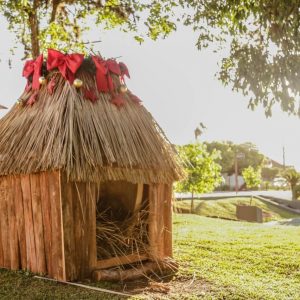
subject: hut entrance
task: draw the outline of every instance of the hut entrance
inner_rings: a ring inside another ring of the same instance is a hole
[[[135,184],[125,181],[107,181],[101,183],[97,203],[97,232],[97,254],[98,266],[105,268],[119,265],[128,264],[146,259],[147,257],[146,253],[149,247],[148,233],[149,201],[149,186],[145,184]]]

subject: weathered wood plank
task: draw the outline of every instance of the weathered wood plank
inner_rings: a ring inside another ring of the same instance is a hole
[[[14,188],[15,190],[14,201],[15,205],[15,209],[17,221],[17,230],[19,247],[20,255],[21,268],[26,270],[27,266],[27,255],[26,242],[26,238],[24,238],[26,235],[25,230],[25,226],[24,209],[22,193],[20,176],[15,176],[14,180],[15,182]]]
[[[49,275],[56,279],[62,280],[66,280],[65,265],[64,253],[63,246],[64,241],[63,240],[62,212],[61,196],[60,187],[60,174],[59,170],[54,172],[48,173],[49,187],[49,192],[51,204],[51,213],[52,235],[51,239],[52,243],[52,251],[51,255],[52,267],[52,274]]]
[[[158,254],[159,258],[163,258],[164,256],[164,225],[165,227],[164,220],[164,213],[165,193],[165,188],[163,184],[159,184],[158,187],[158,192],[157,211],[157,216],[156,220],[157,226],[157,238],[156,236],[158,247]]]
[[[13,176],[8,176],[7,180],[9,189],[8,190],[8,198],[7,196],[8,204],[8,214],[9,228],[10,250],[10,268],[13,270],[17,270],[20,268],[19,249],[18,237],[17,228],[17,222],[15,210],[15,204],[14,200],[15,194],[15,181]]]
[[[172,257],[173,256],[172,237],[172,186],[166,184],[165,187],[165,193],[164,200],[165,198],[164,205],[164,240],[164,255],[168,257]]]
[[[2,238],[2,232],[1,221],[0,224],[0,268],[3,267],[4,267],[4,258],[3,253]],[[2,212],[1,205],[2,199],[1,194],[1,190],[0,193],[0,212]],[[0,185],[0,190],[1,188],[1,183]],[[1,177],[0,180],[1,182]]]
[[[62,202],[63,225],[64,239],[65,266],[66,270],[66,279],[70,281],[77,279],[77,271],[75,263],[76,261],[75,240],[74,233],[74,229],[73,208],[72,187],[72,183],[67,182],[66,174],[62,174],[61,180],[62,182],[61,188]]]
[[[140,209],[142,203],[143,191],[144,190],[143,187],[144,187],[143,183],[138,183],[137,186],[136,196],[134,204],[133,211],[135,211],[139,209]]]
[[[87,183],[86,196],[88,208],[87,212],[86,219],[88,222],[86,230],[87,238],[88,244],[87,242],[88,247],[89,265],[89,269],[91,270],[95,267],[97,260],[97,254],[96,233],[96,193],[97,193],[96,189],[96,185],[93,183],[89,183],[88,185]]]
[[[115,257],[107,259],[102,260],[98,260],[96,264],[96,269],[104,269],[116,266],[134,263],[136,262],[140,262],[149,259],[149,256],[145,254],[130,254],[130,255]]]
[[[73,188],[72,192],[73,196],[73,216],[76,221],[74,224],[75,249],[76,255],[76,262],[75,262],[77,269],[77,273],[79,278],[83,278],[87,276],[86,275],[88,268],[88,263],[86,251],[88,251],[88,249],[85,238],[86,229],[85,218],[84,219],[86,208],[86,201],[85,184],[77,182],[73,184]]]
[[[34,231],[36,251],[37,265],[37,273],[46,273],[46,263],[44,243],[43,224],[41,198],[40,182],[39,179],[40,174],[31,174],[30,177],[31,193],[32,209],[34,225]]]
[[[31,191],[30,183],[30,179],[29,175],[21,175],[21,184],[22,194],[24,206],[25,228],[26,251],[27,253],[27,269],[32,271],[33,272],[37,272],[37,262],[35,244],[34,226],[32,210]]]
[[[149,242],[150,252],[154,260],[155,259],[159,256],[159,247],[157,239],[158,231],[158,227],[157,220],[159,216],[158,207],[158,184],[151,184],[149,187],[149,216],[148,220],[149,224],[148,229],[149,227]]]
[[[42,211],[44,235],[44,244],[46,260],[46,266],[47,274],[52,274],[52,259],[51,255],[52,251],[52,234],[51,211],[51,202],[50,200],[49,191],[48,172],[41,172],[39,178],[40,182],[41,198],[41,203]]]
[[[2,266],[5,268],[10,268],[10,248],[9,244],[8,227],[8,217],[7,202],[8,188],[7,183],[6,176],[1,178],[1,189],[0,206],[1,216],[0,220],[1,228],[1,232],[3,255],[3,262]]]

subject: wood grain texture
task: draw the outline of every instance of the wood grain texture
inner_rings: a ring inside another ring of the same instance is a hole
[[[50,172],[48,174],[49,191],[49,195],[51,203],[51,216],[52,232],[51,241],[52,249],[51,253],[52,269],[52,274],[49,275],[56,279],[62,280],[66,280],[65,266],[63,241],[62,210],[61,200],[60,183],[60,171]]]
[[[158,258],[160,258],[160,259],[164,257],[164,236],[165,230],[164,217],[164,213],[165,193],[165,186],[162,184],[158,184],[158,190],[157,209],[157,220],[156,218],[157,226],[157,234],[158,254]]]
[[[157,221],[159,216],[158,207],[158,184],[151,184],[149,187],[149,227],[148,225],[149,231],[149,242],[150,252],[154,260],[155,259],[159,256],[158,234],[158,223]]]
[[[51,201],[49,193],[49,187],[48,172],[42,172],[39,177],[41,194],[41,202],[43,222],[44,247],[45,251],[46,265],[47,274],[52,274],[52,233],[51,210]]]
[[[75,262],[76,262],[75,239],[74,225],[75,221],[73,217],[73,201],[72,184],[68,183],[64,174],[62,174],[61,182],[62,182],[61,190],[62,198],[62,207],[63,221],[64,243],[65,266],[66,270],[66,279],[71,281],[77,279],[77,272]]]
[[[88,259],[89,271],[93,270],[96,265],[97,261],[97,254],[96,233],[96,200],[97,188],[95,184],[93,183],[88,183],[87,186],[86,192],[87,206],[88,206],[86,218],[88,222],[86,229],[87,238],[88,252]]]
[[[31,195],[32,209],[34,225],[35,246],[36,248],[37,270],[37,272],[43,274],[47,272],[46,267],[46,262],[44,242],[43,220],[42,213],[41,197],[40,182],[39,178],[40,174],[30,174]]]
[[[7,180],[8,184],[8,195],[7,199],[8,209],[8,219],[9,229],[10,251],[10,268],[13,270],[18,270],[20,266],[19,251],[19,247],[17,229],[17,220],[15,210],[15,204],[14,200],[15,194],[15,181],[13,176],[8,176]]]
[[[149,256],[141,253],[142,254],[132,254],[124,256],[115,257],[107,259],[97,261],[96,268],[97,269],[104,269],[122,265],[129,264],[137,262],[140,262],[149,259]]]
[[[165,194],[164,199],[164,211],[163,209],[164,215],[164,255],[168,257],[172,257],[173,256],[172,235],[172,186],[166,184],[164,190]]]
[[[3,267],[6,268],[10,268],[10,243],[9,234],[8,213],[8,188],[7,177],[3,177],[1,181],[1,197],[0,206],[1,216],[0,221],[2,232],[2,237],[3,257]]]
[[[32,211],[31,192],[30,179],[29,175],[21,175],[21,187],[23,198],[24,207],[25,229],[26,250],[27,254],[27,269],[30,270],[35,273],[38,271],[37,266],[37,261],[35,244],[34,223]]]
[[[15,209],[17,221],[17,231],[19,247],[20,255],[20,261],[21,265],[19,266],[23,269],[27,269],[27,255],[26,238],[25,226],[24,209],[22,192],[21,183],[21,179],[19,175],[14,178],[15,183],[14,188],[15,192],[14,199]]]

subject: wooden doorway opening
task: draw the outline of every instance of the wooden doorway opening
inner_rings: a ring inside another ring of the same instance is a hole
[[[136,184],[125,181],[107,181],[101,183],[97,203],[96,223],[97,257],[97,268],[102,269],[120,265],[125,265],[148,259],[149,255],[147,253],[149,246],[148,226],[149,212],[149,186],[141,183]]]

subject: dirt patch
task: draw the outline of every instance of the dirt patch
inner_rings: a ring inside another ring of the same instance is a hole
[[[135,296],[139,299],[149,299],[153,300],[160,299],[186,299],[186,295],[192,295],[200,298],[205,296],[211,289],[211,285],[207,281],[200,279],[195,276],[191,277],[176,276],[176,277],[170,280],[165,279],[164,281],[140,280],[142,281],[129,282],[124,284],[123,291],[127,292]]]

